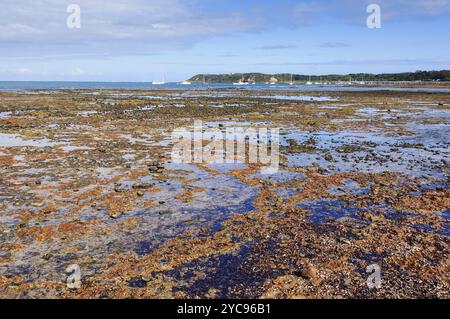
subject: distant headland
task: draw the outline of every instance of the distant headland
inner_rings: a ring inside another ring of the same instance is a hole
[[[422,71],[399,73],[384,73],[380,74],[362,73],[347,74],[343,75],[338,74],[318,75],[306,75],[286,73],[273,74],[255,73],[241,73],[219,74],[199,74],[192,77],[189,81],[196,82],[231,83],[239,82],[244,83],[258,83],[299,82],[310,83],[341,82],[365,82],[390,81],[397,82],[401,81],[416,82],[450,82],[450,70],[442,70],[438,71]]]

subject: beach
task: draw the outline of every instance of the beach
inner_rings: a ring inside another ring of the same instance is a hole
[[[196,85],[194,89],[168,88],[45,88],[7,89],[0,93],[0,297],[5,298],[308,298],[449,298],[450,170],[450,95],[447,89],[428,89],[344,88],[282,89],[278,86],[240,89],[218,85]],[[279,168],[270,174],[261,173],[262,163],[213,163],[201,162],[178,163],[173,160],[173,132],[180,128],[193,129],[195,121],[201,121],[204,128],[224,133],[228,128],[278,130]],[[381,284],[374,288],[368,285],[372,269],[381,269]],[[80,286],[71,286],[67,278],[74,274],[66,269],[75,265]]]

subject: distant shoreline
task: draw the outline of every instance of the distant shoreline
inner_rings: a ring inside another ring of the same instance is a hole
[[[340,83],[357,83],[366,84],[367,82],[380,83],[378,82],[388,83],[393,82],[398,83],[402,82],[413,83],[418,83],[429,82],[433,83],[450,82],[450,70],[434,70],[430,71],[421,71],[397,73],[383,73],[379,74],[365,73],[334,74],[312,75],[304,74],[284,73],[270,74],[252,72],[248,73],[212,74],[198,74],[192,77],[189,81],[194,82],[238,83],[303,83],[307,84]]]
[[[218,89],[229,90],[281,91],[292,92],[304,92],[351,91],[399,91],[441,93],[450,93],[450,82],[445,82],[436,83],[424,82],[420,83],[414,82],[388,83],[387,82],[358,84],[357,83],[336,85],[332,84],[322,85],[307,85],[304,83],[294,83],[292,84],[280,82],[276,84],[268,84],[260,83],[241,86],[236,86],[231,83],[212,83],[194,82],[190,85],[183,85],[178,82],[174,83],[167,83],[163,85],[153,85],[149,82],[81,82],[59,81],[0,81],[0,92],[13,92],[22,91],[26,92],[39,91],[57,91],[62,90],[95,91],[109,90],[136,91],[167,91],[167,90],[180,91]]]

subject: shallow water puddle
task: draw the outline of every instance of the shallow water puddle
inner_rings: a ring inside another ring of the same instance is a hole
[[[348,219],[350,221],[358,223],[364,223],[362,219],[358,215],[359,212],[364,211],[361,208],[353,207],[346,203],[342,201],[338,200],[319,200],[315,201],[307,201],[299,204],[298,207],[306,209],[310,212],[310,216],[307,218],[316,223],[324,223],[333,220],[337,220],[344,217],[352,219]]]
[[[362,195],[370,193],[370,189],[361,187],[354,181],[350,179],[345,179],[343,184],[341,185],[332,187],[327,190],[329,193],[337,196],[350,195]]]
[[[265,96],[257,96],[251,97],[249,98],[268,99],[282,100],[297,101],[312,101],[317,102],[332,101],[336,101],[338,100],[329,97],[321,96],[311,96],[303,95],[299,96],[289,95],[269,95]]]
[[[52,147],[62,143],[55,142],[52,142],[46,138],[34,140],[26,140],[16,134],[0,133],[0,147],[20,147],[24,146],[37,147]]]
[[[4,119],[9,118],[12,114],[12,112],[0,112],[0,119]]]
[[[249,295],[250,288],[259,288],[269,279],[274,278],[283,274],[286,271],[282,269],[261,269],[252,266],[253,262],[252,256],[253,246],[252,242],[242,245],[238,251],[232,254],[224,254],[198,260],[180,267],[172,271],[164,273],[173,279],[187,283],[184,285],[174,290],[186,293],[189,297],[208,298],[250,298],[255,296]],[[276,247],[276,243],[270,241],[265,244],[267,250],[273,251]]]
[[[282,146],[289,146],[289,141],[294,140],[299,145],[308,143],[309,152],[302,151],[297,153],[291,152],[287,147],[286,154],[288,161],[287,165],[291,167],[298,167],[311,166],[316,163],[323,168],[333,172],[373,172],[377,173],[387,171],[403,173],[413,176],[428,175],[438,177],[445,177],[443,170],[450,159],[450,153],[445,145],[449,142],[450,136],[446,134],[449,128],[445,126],[432,126],[428,125],[422,126],[418,125],[414,129],[417,135],[398,137],[386,136],[369,133],[340,132],[334,133],[322,132],[310,134],[309,133],[291,132],[284,136],[282,142]]]

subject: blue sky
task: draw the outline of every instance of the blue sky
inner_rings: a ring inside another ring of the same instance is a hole
[[[376,73],[410,71],[421,69],[450,69],[450,0],[332,0],[328,1],[260,0],[108,0],[3,0],[0,15],[0,80],[131,81],[149,81],[161,79],[163,72],[169,81],[183,80],[197,73],[263,72],[271,73],[288,72],[304,74],[318,74],[364,72]],[[382,29],[369,29],[366,25],[367,13],[366,8],[371,2],[381,6]],[[67,6],[73,3],[81,7],[81,29],[66,28]]]

